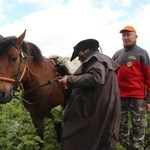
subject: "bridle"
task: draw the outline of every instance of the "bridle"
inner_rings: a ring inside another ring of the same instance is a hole
[[[16,49],[20,51],[20,64],[19,66],[17,75],[15,79],[4,77],[0,77],[1,82],[2,81],[6,81],[12,83],[11,94],[13,98],[16,98],[25,102],[28,104],[34,105],[32,104],[37,104],[47,92],[51,85],[56,81],[58,81],[58,76],[57,76],[52,80],[54,81],[49,81],[46,83],[36,87],[27,91],[24,91],[22,80],[24,76],[27,69],[33,74],[36,76],[30,69],[28,65],[28,61],[27,63],[28,58],[34,58],[31,56],[29,56],[24,53],[21,48],[15,47]],[[22,91],[23,93],[24,94],[34,91],[44,86],[47,86],[45,85],[49,85],[42,95],[40,97],[36,102],[32,103],[25,99],[20,96],[16,95],[17,90],[18,91]],[[22,69],[21,71],[24,62],[24,65],[25,64],[22,72]],[[19,88],[20,86],[20,90]]]
[[[20,51],[20,65],[19,66],[17,75],[15,79],[10,78],[6,77],[0,77],[1,82],[2,81],[6,81],[12,83],[13,83],[12,88],[13,91],[16,91],[19,85],[20,88],[21,86],[21,90],[24,91],[23,88],[22,84],[22,80],[25,74],[27,67],[27,65],[24,66],[23,71],[22,70],[21,71],[22,67],[24,61],[26,65],[27,63],[27,57],[29,56],[27,56],[23,53],[22,49],[21,49],[17,47],[14,47]]]

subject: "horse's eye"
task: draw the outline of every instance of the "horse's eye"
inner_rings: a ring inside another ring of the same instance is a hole
[[[11,56],[10,58],[10,62],[12,62],[12,63],[16,61],[17,60],[17,56]]]

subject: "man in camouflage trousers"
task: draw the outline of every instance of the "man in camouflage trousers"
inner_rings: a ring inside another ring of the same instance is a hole
[[[121,118],[120,129],[119,138],[121,145],[127,149],[128,150],[143,150],[144,148],[145,128],[147,124],[146,119],[146,108],[147,106],[147,111],[150,112],[150,60],[148,52],[142,48],[136,45],[136,40],[138,36],[137,37],[136,30],[131,26],[127,26],[119,32],[122,34],[122,39],[124,48],[118,51],[114,54],[113,58],[120,66],[119,71],[118,69],[117,76],[119,85],[121,100]]]

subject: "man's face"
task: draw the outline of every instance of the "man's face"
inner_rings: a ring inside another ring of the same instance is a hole
[[[84,60],[83,61],[84,57],[84,51],[80,51],[78,55],[78,60],[82,63]]]
[[[86,53],[87,55],[89,51],[89,49],[87,49],[83,51],[80,51],[78,55],[78,59],[81,63],[84,62],[87,57]]]
[[[124,31],[122,34],[122,39],[124,47],[125,46],[129,46],[133,44],[136,40],[137,38],[137,36],[135,32]]]

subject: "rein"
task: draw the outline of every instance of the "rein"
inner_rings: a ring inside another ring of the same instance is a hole
[[[27,91],[22,93],[23,94],[25,94],[36,90],[44,86],[49,85],[48,87],[38,100],[36,102],[32,103],[25,99],[21,97],[18,97],[19,93],[18,95],[15,95],[15,91],[13,94],[12,92],[13,97],[23,101],[27,103],[28,104],[33,105],[38,103],[47,92],[50,87],[51,85],[52,87],[52,85],[56,80],[57,82],[59,78],[57,77],[55,77],[53,81],[49,81],[46,83],[36,87]]]

